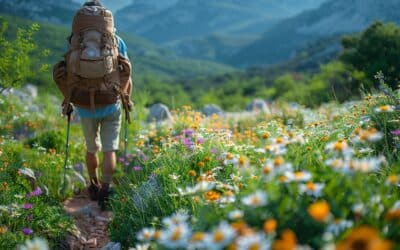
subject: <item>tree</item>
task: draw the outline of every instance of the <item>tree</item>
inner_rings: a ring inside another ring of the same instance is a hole
[[[28,29],[18,29],[15,39],[11,40],[7,39],[6,34],[8,27],[8,23],[6,22],[0,17],[0,88],[0,94],[9,88],[13,88],[21,86],[27,78],[38,72],[34,71],[43,71],[47,69],[48,65],[39,65],[35,70],[31,70],[38,65],[33,65],[31,58],[33,52],[36,52],[37,48],[33,36],[39,29],[39,24],[32,24]],[[40,55],[46,56],[49,51],[43,51]]]
[[[396,24],[392,23],[385,24],[381,22],[377,22],[373,24],[366,30],[360,34],[347,36],[343,38],[342,43],[344,49],[341,55],[341,59],[343,62],[357,70],[365,72],[366,76],[369,81],[365,82],[367,88],[374,87],[378,87],[379,83],[378,81],[373,82],[375,76],[378,71],[382,71],[389,86],[394,89],[397,88],[400,80],[400,29]]]

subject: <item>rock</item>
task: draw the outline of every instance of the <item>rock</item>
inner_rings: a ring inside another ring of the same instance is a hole
[[[107,245],[100,249],[103,250],[120,250],[121,248],[121,244],[119,243],[111,242],[110,241]]]
[[[100,216],[96,216],[95,219],[96,217],[96,221],[107,222],[108,222],[112,219],[104,217]]]
[[[213,116],[211,115],[215,114],[219,116],[224,115],[224,112],[218,105],[214,104],[208,104],[204,106],[202,113],[207,116]]]
[[[34,99],[36,99],[38,96],[38,88],[35,86],[31,84],[28,84],[23,87],[24,92],[25,92]]]
[[[270,112],[267,104],[264,100],[260,99],[255,99],[245,107],[247,111],[252,111],[259,112],[268,113]]]
[[[151,106],[149,112],[147,119],[148,122],[153,122],[153,121],[157,122],[167,120],[172,120],[172,117],[170,112],[167,106],[163,104],[155,104]]]

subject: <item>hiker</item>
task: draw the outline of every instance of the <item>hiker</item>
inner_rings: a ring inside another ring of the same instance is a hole
[[[71,35],[69,39],[69,52],[64,56],[65,60],[54,65],[53,74],[54,79],[65,98],[62,105],[62,113],[70,118],[75,106],[81,120],[81,124],[87,147],[86,158],[86,163],[90,180],[90,184],[87,189],[91,200],[97,200],[100,207],[105,210],[110,193],[110,185],[116,166],[116,152],[119,147],[119,136],[122,120],[121,103],[125,111],[127,122],[130,122],[129,114],[133,106],[131,99],[132,82],[130,77],[131,71],[131,65],[127,55],[126,45],[122,39],[115,35],[113,16],[111,12],[103,7],[99,0],[85,2],[74,18]],[[102,172],[102,179],[100,183],[97,171],[99,160],[97,153],[100,149],[103,153]]]

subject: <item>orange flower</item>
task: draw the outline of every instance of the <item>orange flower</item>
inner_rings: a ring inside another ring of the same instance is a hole
[[[188,173],[190,176],[194,177],[198,174],[193,170],[190,170]]]
[[[275,158],[273,162],[274,162],[274,166],[279,167],[277,166],[281,166],[284,162],[284,159],[282,157],[278,157],[276,158]]]
[[[381,239],[377,230],[374,228],[367,226],[360,226],[362,227],[355,228],[345,240],[336,245],[336,250],[346,250],[350,249],[361,250],[388,250],[393,249],[393,245],[390,241]]]
[[[262,136],[263,139],[268,139],[270,137],[270,133],[269,132],[265,132]]]
[[[273,244],[272,249],[275,250],[294,250],[296,249],[297,241],[295,233],[291,230],[286,230],[282,232],[281,235],[280,239],[275,241]]]
[[[330,208],[329,204],[325,201],[321,201],[311,204],[308,208],[308,212],[311,217],[317,221],[322,222],[326,221],[326,220],[330,214]]]
[[[0,235],[7,233],[8,229],[6,226],[0,226]]]
[[[204,194],[205,199],[209,201],[213,201],[211,202],[219,200],[221,195],[219,194],[221,193],[211,190],[213,191],[209,191]]]
[[[270,234],[274,232],[275,232],[277,225],[277,221],[274,219],[269,219],[265,221],[263,227],[265,233]]]
[[[197,165],[200,169],[201,168],[205,166],[205,163],[200,161],[200,162],[197,163]]]

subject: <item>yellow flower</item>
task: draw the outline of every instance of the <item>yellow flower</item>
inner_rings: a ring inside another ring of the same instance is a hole
[[[346,250],[351,249],[370,250],[388,250],[393,249],[393,245],[390,241],[381,239],[377,230],[371,227],[366,226],[362,226],[353,230],[347,238],[341,242],[336,246],[336,250]]]
[[[204,240],[206,235],[205,234],[204,232],[195,232],[192,236],[191,240],[192,242],[196,242],[203,241]]]
[[[277,225],[277,221],[274,219],[269,219],[265,221],[263,227],[265,233],[270,234],[274,232],[275,232]]]
[[[326,220],[330,214],[330,208],[329,204],[325,201],[321,201],[311,204],[308,208],[308,212],[311,217],[317,221],[322,222],[326,221]]]
[[[376,112],[392,112],[394,111],[394,107],[390,105],[385,105],[381,106],[375,109]]]
[[[204,196],[207,199],[205,200],[212,201],[216,201],[220,199],[220,195],[221,196],[219,192],[213,191],[209,191],[205,193]]]
[[[0,226],[0,235],[7,233],[8,229],[6,226]]]

